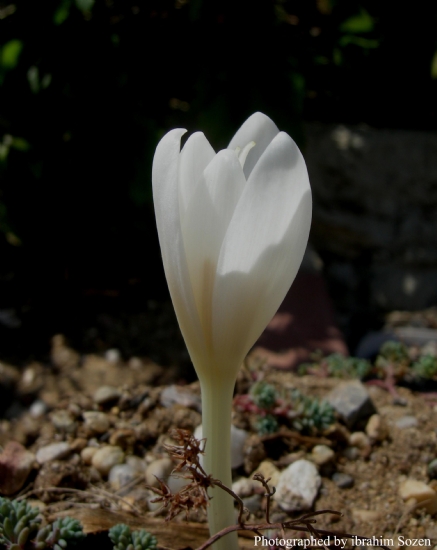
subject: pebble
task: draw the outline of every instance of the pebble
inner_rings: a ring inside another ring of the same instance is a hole
[[[43,464],[49,462],[65,458],[70,452],[70,447],[69,443],[65,442],[60,442],[47,445],[39,449],[36,454],[36,459],[39,464]]]
[[[343,450],[342,455],[349,460],[355,460],[360,456],[360,452],[358,448],[355,446],[351,446],[347,447]]]
[[[255,514],[261,509],[262,498],[262,494],[255,494],[253,495],[242,499],[244,507],[248,509],[250,513]]]
[[[244,430],[231,425],[231,466],[233,469],[238,468],[243,465],[244,461],[244,446],[249,434]]]
[[[118,491],[143,474],[145,469],[145,462],[138,457],[134,456],[127,457],[126,464],[118,464],[112,467],[108,476],[108,480],[112,488],[116,491]]]
[[[383,418],[378,414],[373,414],[369,419],[366,425],[365,430],[370,440],[375,441],[382,442],[387,438],[388,434],[388,429],[386,424]]]
[[[359,381],[349,381],[339,385],[327,395],[327,400],[343,419],[349,428],[353,426],[357,421],[370,415],[375,412],[375,408],[371,400],[367,388]]]
[[[335,456],[335,452],[331,448],[326,445],[315,445],[311,452],[310,458],[312,462],[319,466],[325,465],[333,460]]]
[[[244,498],[252,495],[257,487],[262,486],[257,482],[255,480],[244,477],[242,477],[232,483],[232,489],[240,498]]]
[[[266,460],[261,462],[257,469],[252,474],[259,473],[263,475],[265,479],[271,478],[269,482],[268,482],[270,487],[276,487],[279,481],[280,476],[281,472],[272,462]],[[261,483],[257,482],[258,487],[261,487]]]
[[[76,423],[69,412],[66,410],[60,410],[54,411],[51,415],[51,421],[57,430],[69,433],[73,432],[76,428]]]
[[[282,509],[286,511],[300,511],[307,510],[311,508],[316,497],[321,484],[321,478],[314,464],[307,460],[301,459],[288,466],[281,474],[277,487],[277,491],[273,497]]]
[[[404,429],[417,427],[419,423],[418,422],[417,418],[411,415],[407,415],[402,417],[395,422],[396,427],[400,429]]]
[[[376,521],[380,518],[380,512],[372,510],[360,509],[352,509],[351,511],[352,517],[355,523],[361,523],[370,524]]]
[[[332,480],[339,488],[344,489],[350,488],[353,487],[354,483],[354,478],[350,475],[345,473],[339,472],[337,472],[332,475]]]
[[[175,466],[170,458],[165,457],[157,459],[152,462],[146,467],[145,474],[145,478],[147,485],[154,487],[159,487],[160,485],[157,479],[160,479],[166,482],[168,479]]]
[[[95,453],[97,452],[98,448],[96,447],[90,447],[88,446],[83,449],[82,450],[80,454],[82,461],[87,465],[91,465],[92,463],[92,459]]]
[[[431,504],[431,506],[436,502],[437,498],[436,492],[424,482],[412,479],[405,479],[399,486],[399,495],[405,502],[413,499],[419,504],[424,502],[424,507],[428,508]]]
[[[104,405],[118,400],[121,396],[121,392],[118,388],[111,386],[102,386],[97,389],[93,396],[93,400],[96,404],[100,405]]]
[[[115,430],[111,435],[108,442],[112,445],[119,446],[124,449],[133,447],[135,443],[136,439],[135,430],[128,428],[121,428]]]
[[[92,458],[92,465],[98,470],[100,474],[104,475],[108,475],[112,467],[116,465],[124,462],[125,458],[125,454],[121,448],[117,446],[105,445],[96,451]]]
[[[352,433],[349,438],[349,444],[360,449],[365,449],[369,447],[370,445],[370,441],[369,437],[365,433],[361,431],[357,431]]]
[[[83,414],[84,422],[85,426],[92,432],[96,434],[103,434],[109,429],[110,425],[110,421],[108,417],[105,413],[96,411],[85,411]]]
[[[35,399],[29,408],[29,412],[30,414],[33,418],[41,418],[47,411],[47,406],[45,402],[39,399]]]
[[[109,349],[105,352],[104,356],[106,360],[110,363],[114,364],[118,364],[121,360],[121,354],[119,350],[115,348],[111,349]]]
[[[173,385],[169,385],[161,392],[160,401],[161,405],[167,408],[177,404],[200,411],[201,409],[201,399],[199,395],[193,393],[191,389],[188,387]]]
[[[31,452],[25,449],[20,443],[13,441],[9,441],[5,446],[0,456],[0,493],[6,495],[11,495],[20,490],[23,486],[30,473],[33,469],[35,464],[35,455]]]

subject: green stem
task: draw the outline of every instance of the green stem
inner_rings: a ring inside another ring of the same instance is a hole
[[[235,381],[223,380],[215,380],[214,383],[201,381],[202,405],[202,428],[203,438],[207,438],[204,459],[204,470],[230,488],[232,487],[231,457],[231,416],[233,392]],[[208,517],[210,532],[213,535],[225,528],[236,523],[236,516],[233,499],[230,495],[218,487],[209,491],[211,498],[208,509]],[[214,543],[214,550],[238,550],[237,533],[233,532]]]

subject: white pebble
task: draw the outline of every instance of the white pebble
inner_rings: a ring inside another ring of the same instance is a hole
[[[321,478],[314,464],[308,460],[300,459],[289,466],[282,472],[277,486],[277,490],[273,498],[284,511],[300,511],[307,510],[311,508],[316,497],[321,483]]]
[[[98,470],[100,474],[106,476],[114,465],[123,463],[125,458],[125,454],[121,448],[117,446],[105,445],[97,450],[92,459],[92,465]]]

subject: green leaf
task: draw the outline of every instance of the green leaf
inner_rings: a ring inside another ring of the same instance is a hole
[[[374,49],[379,47],[379,41],[376,39],[371,39],[350,35],[343,35],[339,41],[339,45],[343,47],[350,44],[353,44],[360,47],[364,49]]]
[[[71,0],[63,0],[56,10],[53,17],[53,23],[56,25],[60,25],[68,18],[70,11],[71,4]]]
[[[4,44],[0,51],[0,55],[1,65],[6,69],[13,69],[17,65],[19,57],[23,48],[23,42],[19,40],[14,39]]]
[[[373,31],[374,27],[374,20],[367,11],[361,9],[360,13],[352,16],[343,22],[340,26],[340,31],[347,33],[365,33]]]
[[[76,6],[79,10],[84,11],[91,11],[92,8],[94,4],[95,0],[75,0]]]

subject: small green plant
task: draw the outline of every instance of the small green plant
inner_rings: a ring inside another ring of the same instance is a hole
[[[377,363],[379,358],[382,358],[393,363],[409,363],[409,359],[408,350],[406,346],[402,343],[397,341],[387,341],[381,346],[377,360]]]
[[[108,533],[109,537],[112,541],[114,550],[156,550],[157,546],[157,539],[148,532],[143,529],[132,532],[128,525],[122,524],[118,524],[111,528]]]
[[[323,431],[335,422],[335,415],[333,407],[327,401],[321,401],[316,398],[312,398],[304,395],[298,390],[294,389],[291,393],[294,417],[292,423],[294,428],[300,431]]]
[[[0,497],[0,544],[8,550],[25,550],[29,549],[42,550],[49,548],[56,550],[63,550],[70,544],[74,544],[84,537],[81,524],[77,520],[67,517],[55,521],[40,528],[39,508],[32,507],[24,500],[20,501],[7,499]]]
[[[259,416],[255,423],[255,427],[257,432],[260,436],[272,434],[277,432],[279,427],[278,421],[277,421],[276,417],[271,414],[267,414],[266,416]]]
[[[253,402],[261,409],[271,409],[275,406],[277,399],[277,394],[276,390],[273,385],[267,383],[262,381],[258,381],[252,386],[250,390],[250,395]]]
[[[334,353],[324,358],[316,357],[315,363],[304,363],[299,368],[299,375],[314,373],[341,378],[354,378],[365,379],[371,374],[372,367],[368,360],[354,357],[346,357],[339,353]]]
[[[433,380],[437,379],[437,357],[430,355],[426,355],[419,357],[417,361],[410,367],[413,374],[419,377]]]

